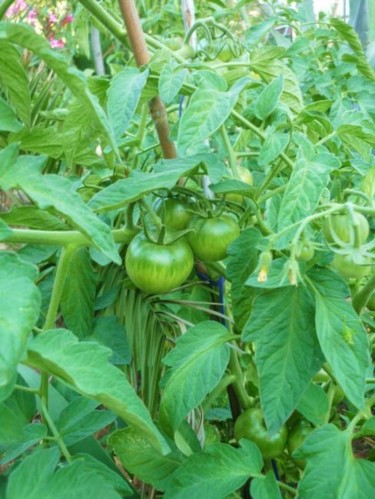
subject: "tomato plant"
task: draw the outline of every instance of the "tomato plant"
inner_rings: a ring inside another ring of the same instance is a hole
[[[273,435],[269,434],[266,428],[262,412],[260,408],[251,408],[243,412],[238,418],[235,423],[234,432],[236,440],[239,441],[243,438],[253,441],[259,448],[262,454],[265,459],[271,459],[280,455],[286,446],[288,433],[286,426],[282,426],[280,430]]]
[[[194,261],[192,252],[188,244],[182,239],[176,241],[170,244],[159,244],[149,241],[144,234],[139,234],[130,243],[126,253],[125,265],[127,273],[136,286],[143,291],[149,293],[166,293],[179,286],[186,281],[193,268]]]
[[[0,494],[8,499],[75,496],[128,497],[277,498],[358,497],[374,496],[374,387],[375,329],[373,309],[375,259],[374,70],[354,29],[342,18],[311,14],[304,1],[237,2],[235,8],[228,8],[229,2],[123,1],[118,3],[83,0],[68,3],[60,0],[3,0],[0,4],[0,470]]]
[[[190,227],[196,230],[188,234],[188,240],[197,258],[207,262],[215,262],[224,259],[227,255],[227,250],[229,246],[240,234],[240,229],[235,219],[228,215],[224,214],[219,216],[206,218],[200,217],[193,217],[190,223]]]

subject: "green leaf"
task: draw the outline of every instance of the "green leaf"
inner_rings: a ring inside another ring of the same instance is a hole
[[[123,496],[133,495],[130,486],[115,473],[99,462],[89,456],[82,456],[56,470],[59,459],[59,450],[55,447],[47,449],[38,449],[22,461],[20,465],[10,474],[7,490],[7,499],[17,499],[24,497],[31,499],[79,499],[83,497],[102,497],[108,499],[119,499]]]
[[[99,404],[98,402],[81,397],[75,399],[62,411],[56,424],[58,431],[66,446],[70,446],[82,440],[88,436],[104,428],[113,422],[116,418],[116,414],[110,411],[100,410],[95,410]]]
[[[0,218],[0,241],[3,240],[7,239],[12,233],[12,231],[10,227]]]
[[[124,327],[120,322],[118,317],[114,316],[102,316],[95,319],[93,334],[87,339],[94,339],[113,351],[110,360],[114,365],[125,365],[130,364],[131,358],[131,352]]]
[[[283,91],[283,77],[284,76],[280,75],[268,84],[261,93],[257,99],[255,103],[255,116],[261,120],[264,120],[275,110],[278,105],[280,97]]]
[[[68,226],[60,219],[44,210],[42,210],[34,206],[16,206],[7,212],[1,212],[0,215],[1,219],[10,225],[21,226],[41,230],[67,230]]]
[[[115,151],[117,151],[117,147],[112,134],[112,130],[107,117],[103,110],[100,106],[97,97],[90,92],[85,75],[73,67],[70,67],[63,56],[56,51],[52,49],[44,37],[37,34],[27,25],[14,23],[0,22],[0,40],[5,40],[16,44],[30,51],[44,61],[49,68],[53,70],[56,74],[70,90],[74,96],[78,98],[85,107],[90,111],[92,118],[98,125],[106,136]]]
[[[252,442],[241,440],[242,447],[236,449],[229,445],[220,443],[213,444],[200,453],[194,454],[181,466],[175,471],[170,480],[164,498],[169,499],[188,499],[202,497],[206,499],[214,499],[226,497],[237,490],[247,481],[250,476],[259,476],[263,465],[260,452]]]
[[[260,397],[266,423],[271,433],[277,432],[296,407],[312,378],[322,365],[323,361],[314,328],[314,305],[311,294],[303,286],[274,289],[264,292],[255,298],[252,312],[243,332],[243,341],[255,341],[255,360],[260,379]]]
[[[11,132],[15,132],[19,131],[22,127],[21,123],[18,121],[17,116],[13,110],[8,104],[7,102],[0,98],[0,131]]]
[[[136,68],[127,67],[115,75],[111,82],[107,93],[108,97],[107,107],[109,120],[112,126],[114,138],[118,142],[123,134],[128,128],[134,115],[140,99],[142,91],[147,81],[149,74],[149,69],[141,72]]]
[[[306,499],[314,499],[318,497],[348,499],[354,498],[359,499],[367,499],[373,496],[374,488],[375,464],[364,459],[354,459],[351,447],[351,434],[347,431],[341,432],[335,425],[329,424],[315,430],[309,435],[303,444],[293,455],[298,459],[307,459],[307,464],[298,487],[298,497]]]
[[[327,395],[321,386],[311,383],[307,389],[304,393],[297,406],[297,410],[309,421],[316,426],[320,426],[325,423],[327,414],[330,409],[329,401]]]
[[[3,402],[0,406],[0,451],[2,447],[7,446],[19,441],[21,435],[23,431],[26,421],[24,417],[20,411],[15,410]]]
[[[159,490],[164,491],[166,488],[175,470],[183,463],[184,459],[181,454],[176,451],[163,456],[152,447],[143,434],[134,428],[127,428],[114,432],[109,439],[109,443],[114,449],[125,469],[134,474],[143,481],[152,485]]]
[[[173,60],[164,66],[160,74],[159,83],[159,90],[161,99],[167,104],[172,103],[179,92],[183,84],[189,73],[186,68],[177,70],[178,64]]]
[[[68,264],[60,303],[65,325],[80,339],[90,335],[92,332],[94,316],[94,305],[95,301],[97,277],[92,266],[88,249],[83,247],[75,249]]]
[[[0,165],[0,185],[3,184],[5,189],[20,187],[41,209],[53,208],[61,214],[75,227],[88,237],[97,248],[116,263],[121,263],[109,226],[103,222],[90,210],[77,193],[73,189],[73,185],[64,177],[53,174],[41,175],[40,170],[44,163],[44,158],[29,156],[21,156],[14,167],[10,171],[4,171]]]
[[[296,162],[295,166],[282,199],[278,219],[278,231],[285,229],[290,225],[294,224],[302,220],[315,212],[323,192],[329,181],[331,171],[339,166],[339,162],[333,155],[327,154],[319,154],[312,160],[302,157]],[[287,244],[288,240],[293,237],[298,227],[294,227],[288,231],[283,236],[278,244]]]
[[[25,151],[37,154],[44,154],[50,157],[58,159],[63,155],[63,143],[62,134],[58,132],[58,128],[54,127],[45,128],[45,123],[30,129],[23,129],[17,133],[13,134],[10,138],[11,142],[15,142],[19,143],[22,150]]]
[[[256,24],[247,29],[245,34],[246,38],[246,44],[249,46],[253,46],[257,44],[264,36],[268,35],[271,30],[274,26],[277,21],[277,19],[273,17],[269,17],[269,18],[262,22]]]
[[[364,436],[365,435],[371,436],[375,436],[375,416],[373,416],[365,422],[360,431],[360,434]]]
[[[215,388],[223,375],[229,360],[229,350],[226,342],[229,338],[228,330],[219,323],[206,321],[191,328],[177,340],[176,347],[165,357],[164,362],[170,368],[168,380],[164,390],[160,406],[160,424],[166,429],[171,430],[172,433],[177,430],[180,423],[189,412],[200,404],[206,395]]]
[[[6,464],[12,461],[21,455],[29,449],[39,443],[43,438],[47,436],[48,432],[47,427],[43,424],[37,422],[23,426],[22,430],[19,432],[18,437],[13,443],[5,448],[3,453],[1,453],[1,446],[0,449],[1,457],[0,461],[0,465]],[[8,429],[12,427],[8,425],[6,428]],[[0,437],[0,442],[2,441]],[[1,421],[1,415],[0,418]]]
[[[268,134],[260,150],[258,158],[258,164],[261,166],[267,166],[273,161],[282,153],[283,153],[289,141],[289,135],[285,133],[277,132],[271,129]]]
[[[164,159],[155,173],[132,172],[128,178],[116,182],[98,193],[90,200],[89,204],[96,212],[102,212],[121,208],[127,204],[134,201],[155,190],[162,189],[172,189],[175,185],[180,177],[197,168],[201,161],[201,156],[197,155],[185,160],[177,159],[168,161]]]
[[[251,482],[250,491],[252,499],[283,499],[273,471],[269,471],[265,476],[255,477]]]
[[[3,180],[9,175],[9,171],[13,169],[16,162],[18,156],[19,148],[18,144],[11,144],[6,147],[0,151],[0,187],[4,190],[8,190],[13,185],[10,183]]]
[[[250,275],[255,269],[258,263],[258,255],[257,244],[263,238],[258,230],[253,228],[249,228],[241,232],[240,237],[235,240],[228,248],[227,270],[227,278],[232,282],[231,292],[232,304],[234,317],[237,328],[241,331],[246,322],[251,311],[252,303],[254,299],[254,290],[248,287],[245,287],[245,283]]]
[[[312,284],[311,289],[315,293],[316,309],[316,329],[322,351],[332,370],[333,374],[349,400],[359,408],[364,408],[364,397],[366,372],[370,363],[370,355],[367,334],[359,318],[349,302],[347,301],[347,297],[350,293],[345,283],[333,272],[327,269],[316,268],[309,274]]]
[[[182,116],[179,127],[177,140],[179,152],[185,156],[189,156],[196,145],[201,144],[220,128],[229,116],[238,98],[239,93],[235,92],[224,92],[213,89],[197,89],[191,97],[187,108]]]
[[[8,397],[13,389],[16,379],[16,371],[17,365],[24,353],[29,335],[38,318],[41,299],[39,291],[33,280],[37,277],[37,268],[23,261],[14,253],[0,251],[0,330],[1,344],[0,367],[0,402]]]
[[[85,342],[79,343],[77,337],[69,331],[61,329],[56,329],[40,334],[29,343],[27,364],[49,372],[67,383],[79,393],[98,401],[124,419],[128,424],[133,425],[141,430],[154,446],[163,452],[168,450],[167,444],[153,423],[149,414],[143,403],[137,396],[123,373],[108,362],[110,350],[94,342]]]
[[[282,74],[284,83],[283,90],[280,101],[289,107],[294,114],[298,114],[303,109],[303,98],[299,82],[293,71],[280,60],[275,60],[280,54],[285,52],[285,50],[278,47],[266,47],[258,52],[252,54],[251,60],[252,62],[251,69],[262,77],[266,83],[269,83]]]
[[[28,85],[28,78],[24,66],[21,61],[21,55],[18,50],[9,43],[4,41],[0,41],[0,84],[7,92],[10,102],[17,113],[26,126],[30,126],[31,99]],[[1,28],[4,23],[0,23],[0,40],[4,37],[1,36]],[[13,120],[13,127],[18,122]]]

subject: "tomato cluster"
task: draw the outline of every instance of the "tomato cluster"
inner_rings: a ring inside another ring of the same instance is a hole
[[[162,238],[156,242],[150,240],[142,233],[136,236],[129,245],[126,253],[125,264],[129,277],[138,288],[147,293],[166,293],[181,285],[189,276],[192,271],[195,257],[205,262],[214,262],[224,259],[227,255],[227,248],[240,234],[239,226],[235,218],[227,214],[205,216],[193,215],[193,204],[188,199],[175,197],[166,199],[157,211],[164,226],[176,236],[172,242],[166,243]],[[185,236],[186,228],[192,230]]]

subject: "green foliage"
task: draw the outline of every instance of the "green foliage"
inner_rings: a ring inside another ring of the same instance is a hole
[[[75,6],[72,34],[64,49],[55,49],[29,26],[8,20],[0,22],[0,435],[1,495],[11,498],[119,497],[223,498],[251,495],[256,499],[287,497],[371,497],[374,486],[374,314],[369,301],[374,292],[374,191],[375,99],[374,74],[354,30],[338,18],[305,23],[308,12],[270,1],[255,15],[246,14],[253,2],[196,2],[197,21],[188,36],[197,36],[196,50],[182,55],[184,29],[178,0],[137,1],[151,62],[137,69],[129,44],[110,2],[84,1]],[[195,255],[194,269],[178,287],[166,285],[174,267],[167,262],[163,276],[152,259],[142,273],[147,285],[152,276],[162,293],[141,292],[126,265],[129,244],[139,231],[157,247],[167,241],[198,241],[206,250]],[[272,463],[250,439],[234,440],[234,424],[239,415],[256,407],[270,439],[280,430],[309,422],[313,429],[292,457],[282,448]],[[197,221],[225,219],[236,228],[229,249],[223,237],[199,238]],[[93,26],[99,27],[106,74],[97,77],[88,34]],[[167,199],[177,200],[189,227],[176,227],[162,212]],[[329,219],[345,220],[345,238],[324,228]],[[162,158],[166,143],[175,142],[179,156]],[[150,118],[147,103],[159,94],[167,109],[158,109],[154,99]],[[335,270],[338,261],[351,261],[354,269]],[[301,259],[302,247],[310,247],[310,258]],[[209,257],[225,244],[219,260]],[[307,462],[303,474],[295,464]],[[240,175],[244,171],[251,175],[249,182]]]

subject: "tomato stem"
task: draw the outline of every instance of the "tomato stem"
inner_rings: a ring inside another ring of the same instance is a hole
[[[51,417],[43,400],[41,400],[41,410],[45,421],[47,422],[48,426],[52,433],[56,441],[59,446],[61,451],[67,462],[71,462],[72,458],[72,457],[67,448],[56,427]]]
[[[243,374],[236,351],[231,347],[230,352],[229,369],[234,376],[233,387],[242,409],[243,410],[250,408],[253,404],[252,400],[247,393],[243,383]]]
[[[360,314],[362,310],[365,306],[367,302],[372,295],[375,290],[375,275],[373,275],[363,288],[357,293],[355,295],[352,300],[352,304],[355,311]]]
[[[221,128],[221,134],[223,138],[228,154],[229,165],[233,176],[234,178],[239,179],[239,173],[236,158],[236,154],[230,141],[225,125],[224,124]]]
[[[12,233],[8,236],[2,239],[2,242],[10,243],[33,244],[44,245],[61,246],[63,247],[71,245],[78,246],[91,246],[92,244],[89,238],[79,231],[50,231],[26,229],[12,229]],[[116,243],[126,243],[130,242],[134,235],[134,232],[123,229],[116,229],[111,231]]]
[[[286,484],[285,483],[278,480],[277,481],[278,486],[286,491],[290,492],[293,495],[297,495],[297,491],[292,487]]]

